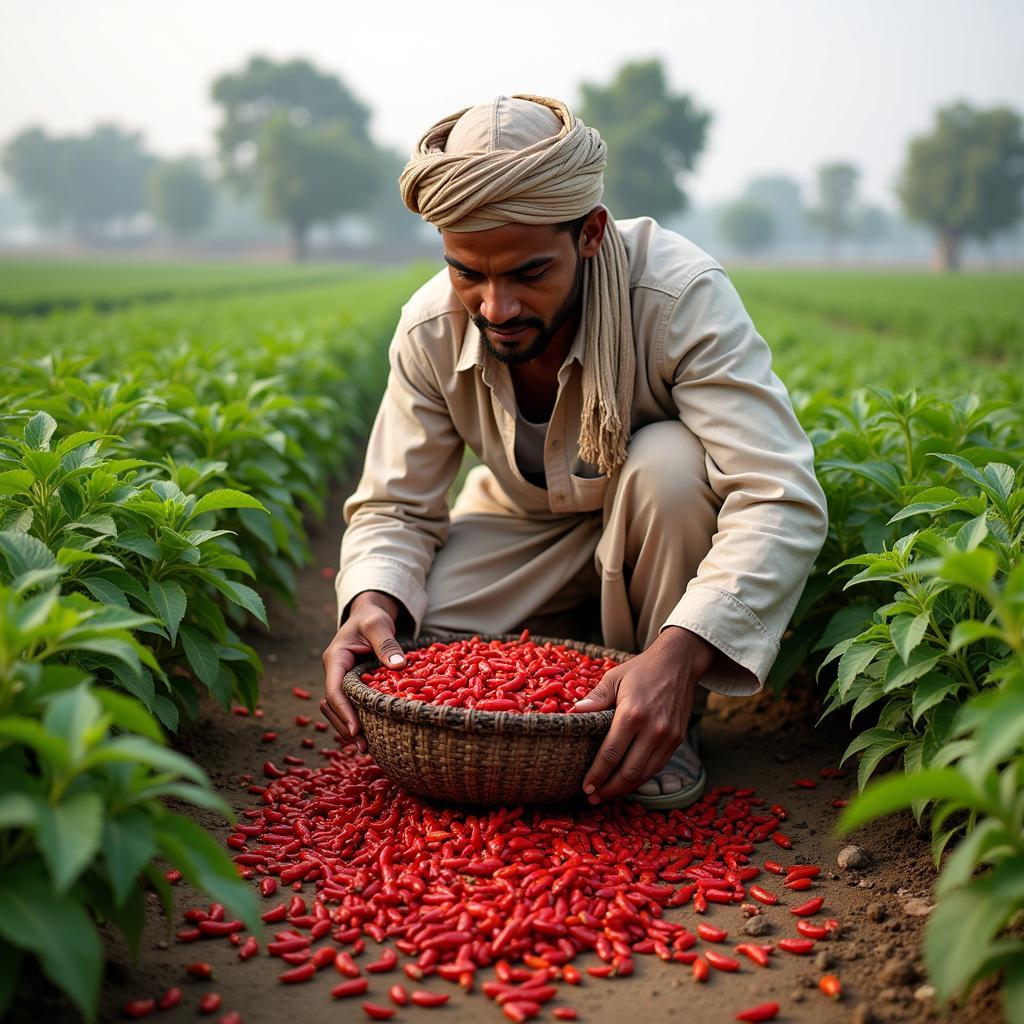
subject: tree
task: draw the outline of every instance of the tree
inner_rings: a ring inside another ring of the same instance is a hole
[[[288,224],[291,236],[293,258],[300,261],[306,257],[306,237],[309,227],[317,221],[334,219],[341,214],[362,208],[377,190],[379,165],[375,152],[360,141],[352,138],[347,128],[339,122],[323,127],[296,126],[284,113],[279,113],[264,125],[260,140],[261,195],[263,210],[268,217]]]
[[[253,56],[242,73],[222,75],[212,83],[212,98],[223,109],[224,119],[217,131],[218,148],[226,180],[242,194],[255,191],[259,184],[258,151],[263,127],[275,116],[284,112],[296,126],[317,128],[337,122],[345,124],[353,138],[372,146],[368,133],[369,111],[336,76],[322,73],[304,60],[276,63],[260,56]]]
[[[161,162],[152,168],[147,182],[150,206],[158,222],[169,230],[177,238],[182,238],[199,230],[209,222],[213,204],[213,195],[210,184],[197,161],[192,158]]]
[[[826,257],[829,262],[835,262],[839,243],[853,232],[854,212],[859,172],[855,166],[849,163],[837,162],[819,167],[817,176],[818,205],[809,212],[810,222],[823,231],[826,239]]]
[[[798,182],[784,175],[764,175],[751,180],[744,191],[742,198],[757,205],[771,216],[775,230],[776,242],[796,241],[805,236],[807,215],[803,204],[801,187]]]
[[[927,225],[937,235],[936,267],[944,271],[956,271],[959,267],[962,241],[972,237],[987,242],[995,233],[1012,228],[1021,218],[1024,187],[1024,138],[1020,116],[1005,106],[979,111],[963,101],[938,111],[933,132],[911,140],[907,160],[896,189],[908,219]]]
[[[369,110],[355,98],[337,77],[322,73],[305,61],[297,60],[278,64],[261,57],[253,57],[244,71],[219,77],[212,86],[213,99],[223,107],[224,120],[216,135],[226,179],[240,195],[259,193],[265,215],[288,223],[294,258],[303,259],[306,253],[306,235],[311,225],[366,206],[377,190],[381,166],[379,152],[368,134]]]
[[[741,200],[725,208],[719,217],[719,229],[725,240],[746,254],[751,254],[769,248],[775,236],[775,223],[769,212],[757,204],[746,200]]]
[[[662,63],[658,60],[626,63],[619,69],[610,85],[604,86],[584,83],[581,87],[583,102],[579,113],[582,121],[598,130],[608,145],[608,164],[605,175],[605,201],[615,217],[648,215],[657,218],[684,212],[688,200],[678,181],[682,174],[693,169],[697,157],[703,149],[711,114],[697,110],[689,96],[669,94]]]
[[[868,205],[859,210],[854,220],[853,233],[856,240],[860,245],[862,255],[866,254],[868,248],[884,240],[890,234],[891,220],[887,212],[878,206]]]
[[[114,219],[132,216],[145,210],[145,180],[154,159],[143,150],[141,134],[124,131],[112,124],[100,124],[85,136],[50,137],[40,128],[27,129],[9,141],[3,152],[3,166],[19,195],[31,205],[38,224],[52,228],[69,223],[77,240],[87,241],[97,237]]]

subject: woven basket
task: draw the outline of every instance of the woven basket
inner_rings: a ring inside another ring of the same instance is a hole
[[[506,805],[559,803],[581,795],[583,779],[614,717],[612,710],[573,714],[492,712],[434,705],[380,692],[361,682],[361,674],[376,670],[381,664],[376,659],[356,665],[345,677],[342,688],[356,708],[370,753],[385,773],[408,790],[441,801],[477,805]],[[406,651],[464,639],[516,641],[519,634],[452,634],[429,635],[399,642]],[[634,655],[572,640],[530,637],[538,645],[550,642],[599,658],[608,657],[623,662]]]

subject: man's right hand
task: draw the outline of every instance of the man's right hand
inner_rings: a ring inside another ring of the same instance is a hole
[[[406,664],[404,652],[395,638],[395,626],[402,605],[390,595],[374,591],[363,591],[352,602],[349,614],[322,657],[325,673],[325,699],[320,702],[320,710],[344,741],[354,741],[361,752],[366,751],[366,740],[360,733],[360,725],[356,710],[343,692],[342,683],[345,676],[361,658],[356,656],[372,653],[385,665],[402,669]]]

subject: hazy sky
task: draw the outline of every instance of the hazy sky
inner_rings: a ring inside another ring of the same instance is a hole
[[[0,0],[0,142],[34,122],[57,132],[84,131],[103,118],[143,132],[151,149],[160,155],[211,154],[218,112],[209,99],[209,82],[222,71],[239,69],[254,52],[280,59],[302,56],[340,77],[373,111],[374,137],[406,153],[433,120],[500,93],[535,92],[578,102],[580,81],[605,82],[623,60],[657,56],[665,61],[671,85],[714,114],[708,144],[687,187],[698,202],[734,197],[754,172],[786,172],[809,186],[818,163],[850,158],[863,169],[862,194],[874,201],[894,205],[891,189],[910,137],[929,128],[935,108],[961,97],[978,104],[1010,104],[1024,115],[1024,4],[1019,0],[724,0],[645,2],[526,0],[506,4],[436,0],[279,0],[176,0],[165,5],[131,0]]]

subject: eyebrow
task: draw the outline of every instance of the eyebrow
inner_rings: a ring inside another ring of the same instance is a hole
[[[553,256],[539,256],[530,259],[506,272],[502,276],[516,276],[539,268],[552,262],[556,258]],[[468,274],[480,276],[480,272],[465,265],[453,257],[444,254],[444,260],[454,268]]]

